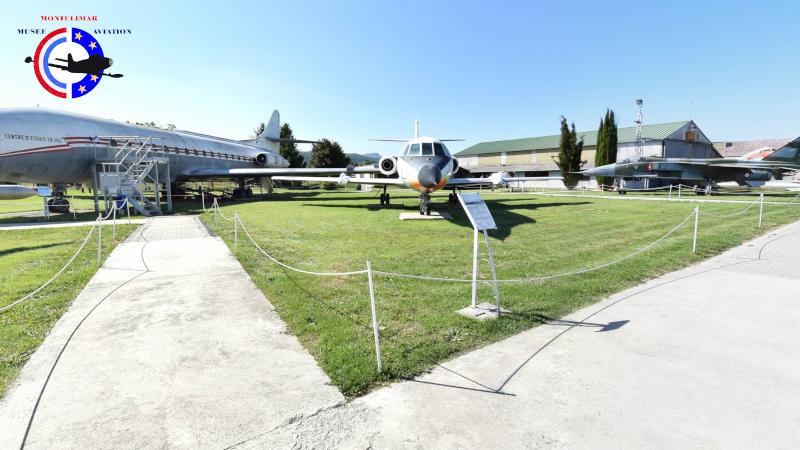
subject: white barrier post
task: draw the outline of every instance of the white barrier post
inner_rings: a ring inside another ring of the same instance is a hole
[[[76,209],[74,205],[74,196],[71,196],[70,199],[70,204],[73,214],[73,220],[76,221]]]
[[[672,193],[672,186],[673,188],[672,184],[670,184],[669,189],[669,194],[668,199],[672,200],[671,199]]]
[[[371,309],[374,337],[377,362],[378,372],[382,372],[382,359],[380,347],[380,340],[378,324],[376,312],[376,304],[374,291],[373,276],[371,265],[371,261],[367,259],[367,270],[369,291],[370,295]]]
[[[129,226],[131,223],[130,209],[130,205],[127,195],[125,199],[125,200],[128,222]]]
[[[218,205],[216,197],[212,205],[213,210],[214,208],[214,222],[215,228],[217,225],[217,217]]]
[[[678,197],[680,200],[681,196],[682,188],[682,184],[679,184],[678,187]]]
[[[699,212],[699,206],[696,206],[694,214],[695,216],[694,231],[693,240],[692,253],[696,253],[697,240],[698,234]]]
[[[116,201],[115,199],[113,206],[113,210],[112,215],[113,213],[112,230],[112,241],[116,239],[116,218],[117,206]]]
[[[236,210],[234,213],[234,253],[236,256],[238,249],[238,213]]]
[[[472,293],[471,304],[473,309],[476,308],[477,292],[477,286],[478,264],[478,232],[477,228],[474,229],[473,250],[473,262],[472,285]]]
[[[760,228],[762,225],[763,214],[764,200],[764,195],[762,192],[760,195],[760,207],[759,212],[758,227]]]
[[[98,270],[101,266],[102,250],[102,213],[100,213],[97,218],[98,228],[98,241],[97,260]]]
[[[200,191],[201,199],[201,203],[203,211],[204,212],[206,212],[204,198],[205,197],[201,186]]]

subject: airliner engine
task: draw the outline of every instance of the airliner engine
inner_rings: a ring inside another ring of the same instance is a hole
[[[258,153],[254,159],[254,160],[257,165],[263,166],[267,165],[268,161],[268,154],[266,153]]]

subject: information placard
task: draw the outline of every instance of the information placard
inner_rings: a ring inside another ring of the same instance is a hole
[[[474,228],[480,231],[497,228],[494,220],[487,206],[478,193],[458,193],[458,198],[467,214],[468,217]]]

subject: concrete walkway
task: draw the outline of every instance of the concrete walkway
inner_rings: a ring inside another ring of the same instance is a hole
[[[281,320],[219,238],[210,236],[196,217],[179,216],[156,218],[115,250],[32,357],[0,405],[0,448],[19,448],[35,408],[25,444],[30,448],[223,448],[343,403],[344,399],[296,339],[287,333]]]
[[[800,317],[800,223],[796,223],[707,261],[648,282],[577,312],[559,322],[537,328],[449,361],[417,380],[395,384],[342,406],[249,439],[240,448],[342,447],[347,448],[636,448],[796,448],[800,439]]]

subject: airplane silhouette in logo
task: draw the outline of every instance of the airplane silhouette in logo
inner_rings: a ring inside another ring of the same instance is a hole
[[[102,57],[96,54],[92,55],[88,58],[83,60],[75,61],[70,53],[67,60],[55,58],[57,60],[68,64],[62,65],[48,63],[48,66],[65,70],[71,73],[80,73],[99,76],[105,76],[113,78],[120,78],[124,76],[122,74],[100,73],[114,64],[111,58]],[[34,59],[30,57],[26,57],[25,62],[30,64]]]

